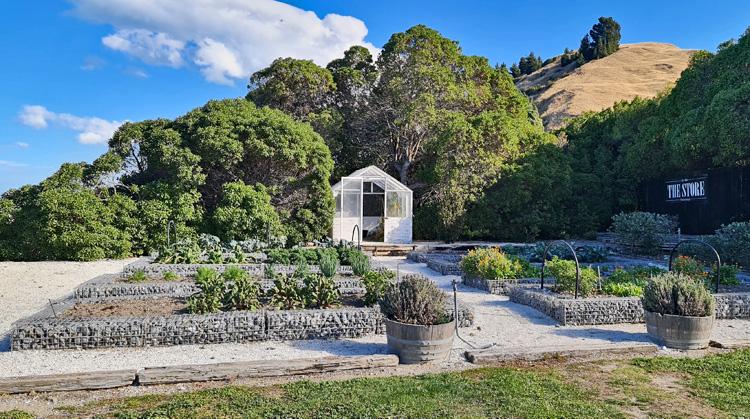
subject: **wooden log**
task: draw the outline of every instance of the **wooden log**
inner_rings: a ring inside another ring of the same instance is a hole
[[[722,339],[718,340],[710,340],[710,346],[718,348],[727,349],[737,349],[750,347],[750,340],[734,339]]]
[[[586,358],[604,355],[646,355],[656,353],[658,349],[657,345],[646,343],[634,343],[632,344],[610,345],[591,345],[579,347],[561,346],[554,346],[531,348],[498,348],[486,350],[469,351],[465,352],[466,359],[475,364],[487,364],[519,360],[526,361],[533,361],[551,358]]]
[[[90,390],[114,388],[133,385],[136,379],[137,370],[118,370],[116,371],[102,371],[62,374],[0,378],[0,394],[6,394],[25,393],[33,391],[38,392],[63,391]]]
[[[332,357],[286,360],[270,360],[174,366],[146,368],[138,372],[138,383],[142,385],[165,384],[222,380],[230,380],[242,378],[252,378],[315,374],[331,372],[364,369],[394,367],[398,365],[398,357],[394,355],[373,355],[367,356]]]

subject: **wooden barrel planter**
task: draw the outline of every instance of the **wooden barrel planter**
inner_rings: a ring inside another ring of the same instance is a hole
[[[399,357],[400,364],[411,364],[442,361],[448,358],[453,342],[455,331],[454,321],[437,325],[421,325],[407,324],[396,321],[385,319],[388,348]]]
[[[645,318],[648,334],[653,337],[666,346],[671,348],[688,350],[693,349],[702,349],[708,347],[714,323],[714,315],[703,317],[696,317],[662,314],[645,311]]]

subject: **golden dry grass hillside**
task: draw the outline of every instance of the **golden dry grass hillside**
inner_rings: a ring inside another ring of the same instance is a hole
[[[517,81],[518,87],[533,99],[537,106],[547,129],[552,130],[563,126],[566,119],[577,116],[588,111],[598,111],[609,107],[619,101],[632,99],[636,97],[653,97],[666,88],[673,85],[688,64],[691,54],[695,51],[681,49],[674,45],[665,43],[639,43],[622,45],[616,53],[602,59],[589,62],[577,68],[575,63],[562,67],[558,56],[553,62],[531,74],[524,76]]]

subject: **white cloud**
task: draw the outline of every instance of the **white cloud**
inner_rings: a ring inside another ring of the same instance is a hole
[[[16,142],[15,145],[19,148],[26,149],[30,146],[29,143],[23,142]]]
[[[27,164],[5,160],[0,160],[0,168],[17,168],[26,167],[29,165]]]
[[[94,71],[102,68],[106,65],[106,61],[99,57],[95,56],[87,56],[80,68],[85,71]]]
[[[183,65],[183,61],[181,53],[185,46],[184,42],[173,39],[168,35],[164,33],[153,32],[143,29],[124,29],[105,37],[102,40],[103,44],[112,49],[132,55],[149,64],[170,66],[176,68]]]
[[[144,79],[149,77],[148,73],[143,70],[139,68],[133,67],[129,67],[124,70],[124,74],[138,78],[142,78]]]
[[[362,21],[353,17],[329,14],[321,19],[315,13],[273,0],[70,0],[74,5],[73,13],[84,19],[112,25],[116,31],[102,40],[107,47],[130,55],[150,64],[178,67],[189,61],[200,67],[205,78],[211,82],[227,84],[247,77],[253,72],[269,64],[277,57],[291,57],[312,60],[321,65],[341,56],[346,49],[354,45],[364,45],[376,53],[378,49],[364,41],[368,29]]]
[[[60,127],[78,132],[78,142],[85,144],[101,144],[106,143],[116,130],[125,121],[110,121],[96,117],[82,117],[64,113],[58,113],[52,112],[43,106],[37,105],[25,105],[19,114],[19,119],[23,124],[36,129],[44,129],[48,127],[52,124]]]

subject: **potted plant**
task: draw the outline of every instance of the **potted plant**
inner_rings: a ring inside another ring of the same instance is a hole
[[[446,311],[446,295],[430,279],[417,275],[408,275],[404,279],[389,286],[379,302],[385,321],[388,346],[391,351],[398,355],[401,363],[410,364],[444,360],[448,357],[452,346],[455,329],[454,319]]]
[[[679,273],[669,272],[653,277],[647,284],[642,299],[647,330],[650,335],[666,346],[678,349],[700,349],[708,346],[714,323],[715,311],[715,300],[702,282]]]

